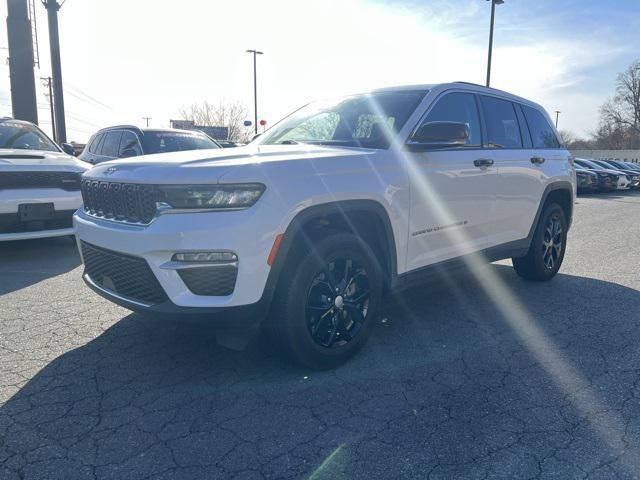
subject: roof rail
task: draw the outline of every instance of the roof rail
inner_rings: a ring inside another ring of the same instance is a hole
[[[112,129],[119,129],[117,128],[124,129],[132,129],[138,131],[142,133],[142,129],[139,127],[135,125],[130,125],[125,124],[121,125],[117,125],[105,127],[99,130],[102,131]]]
[[[465,81],[455,81],[451,83],[458,83],[465,84],[482,87],[485,88],[489,88],[493,89],[493,87],[488,87],[484,85],[478,84],[473,82]]]

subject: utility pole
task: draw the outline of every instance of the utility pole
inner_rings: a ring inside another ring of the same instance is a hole
[[[253,61],[254,83],[254,118],[255,134],[258,135],[258,127],[257,96],[257,70],[256,59],[257,55],[262,55],[263,52],[255,50],[246,50],[247,53],[253,53]]]
[[[58,139],[57,137],[58,144],[67,142],[66,135],[66,127],[64,105],[63,88],[61,66],[59,38],[58,21],[57,13],[65,0],[60,4],[55,0],[42,0],[43,5],[46,7],[48,15],[49,37],[51,56],[51,64],[53,83],[55,121]]]
[[[27,0],[7,0],[7,30],[8,40],[12,111],[14,118],[28,121],[37,124],[38,122],[34,67],[32,28],[29,18]]]
[[[142,117],[146,122],[146,127],[149,127],[149,120],[153,119],[151,118],[153,117]]]
[[[488,56],[487,67],[486,86],[488,87],[490,86],[491,66],[492,57],[493,37],[494,26],[495,10],[495,6],[499,5],[504,3],[504,0],[486,0],[491,2],[491,15],[490,24],[489,43]]]
[[[556,115],[555,124],[556,130],[558,127],[558,122],[559,114],[562,112],[560,111],[555,111]]]
[[[54,107],[52,77],[51,76],[47,77],[41,77],[41,80],[45,80],[45,85],[48,89],[48,97],[50,105],[52,132],[53,139],[57,142],[57,137],[55,123],[55,118]]]

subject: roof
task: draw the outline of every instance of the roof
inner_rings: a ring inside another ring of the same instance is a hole
[[[453,82],[435,84],[422,84],[408,85],[392,86],[371,90],[375,92],[406,91],[415,90],[432,90],[436,89],[440,90],[444,90],[452,88],[459,88],[463,87],[470,90],[481,93],[482,92],[507,97],[513,100],[539,107],[541,106],[530,100],[499,89],[465,81],[455,81]]]
[[[111,130],[116,129],[128,129],[137,131],[143,134],[146,132],[155,132],[178,133],[192,134],[195,133],[204,133],[197,130],[191,130],[168,128],[140,127],[133,125],[128,125],[117,125],[101,128],[97,133]]]

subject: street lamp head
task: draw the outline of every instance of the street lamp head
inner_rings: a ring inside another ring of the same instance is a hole
[[[247,53],[253,53],[258,55],[262,55],[263,53],[263,52],[251,49],[246,50]]]
[[[498,5],[504,4],[504,0],[485,0],[488,1],[493,1],[493,4]]]

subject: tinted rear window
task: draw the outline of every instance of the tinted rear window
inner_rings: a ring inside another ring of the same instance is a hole
[[[524,105],[523,108],[532,138],[534,148],[560,148],[560,143],[553,129],[543,114],[537,110],[531,107]]]

